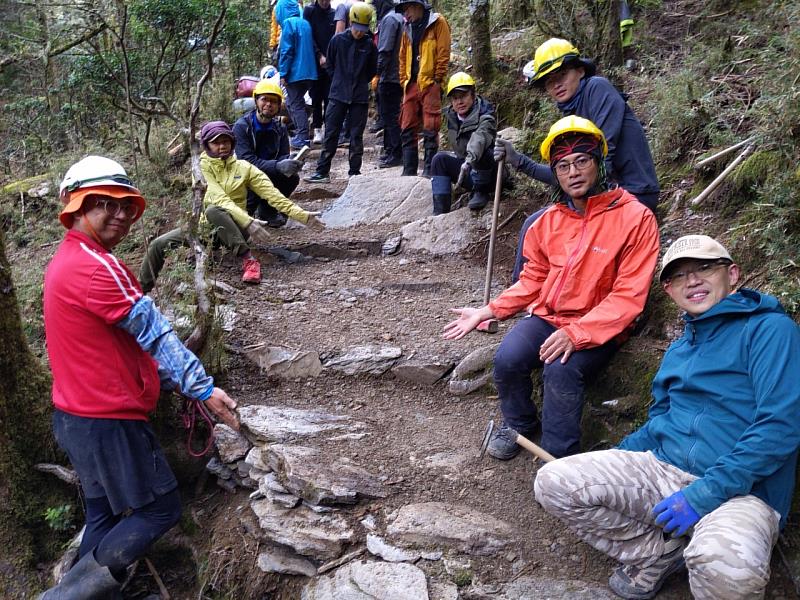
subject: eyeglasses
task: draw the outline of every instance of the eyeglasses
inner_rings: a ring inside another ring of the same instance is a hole
[[[565,160],[557,163],[556,162],[555,169],[556,174],[562,176],[569,174],[572,166],[575,166],[576,170],[581,171],[587,170],[593,162],[593,158],[589,156],[581,156],[571,162]]]
[[[715,261],[702,263],[694,267],[688,267],[680,271],[675,272],[662,280],[665,285],[682,286],[686,283],[690,274],[694,274],[698,279],[705,279],[712,275],[716,268],[722,266],[727,266],[731,263],[725,259],[719,259]]]
[[[139,214],[139,207],[135,204],[131,202],[126,202],[122,203],[114,200],[100,197],[91,197],[87,198],[92,201],[95,207],[99,207],[103,209],[108,216],[116,218],[122,212],[126,218],[135,219]]]

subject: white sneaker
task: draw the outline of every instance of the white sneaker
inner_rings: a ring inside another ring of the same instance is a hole
[[[315,127],[313,136],[312,143],[316,145],[321,145],[323,141],[323,129],[321,128],[316,128]]]

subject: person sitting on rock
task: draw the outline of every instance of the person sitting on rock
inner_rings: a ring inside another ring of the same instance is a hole
[[[532,80],[535,87],[546,92],[564,115],[576,115],[590,120],[602,130],[607,141],[609,149],[605,162],[605,169],[609,179],[622,187],[651,210],[655,212],[659,195],[659,186],[647,139],[641,124],[627,103],[627,96],[621,93],[605,78],[595,75],[596,68],[592,61],[581,57],[578,49],[566,39],[552,38],[536,48],[533,64]],[[498,137],[496,141],[495,160],[505,159],[508,164],[535,179],[551,185],[555,183],[552,172],[548,165],[538,163],[515,150],[511,142]],[[521,227],[512,280],[517,281],[526,257],[523,251],[525,233],[530,226],[546,209],[541,209],[530,216]]]
[[[339,136],[343,123],[347,122],[349,127],[349,176],[360,175],[363,155],[363,135],[368,116],[370,83],[376,73],[377,51],[370,32],[370,24],[374,11],[371,5],[361,2],[355,2],[350,9],[350,27],[332,38],[328,48],[326,66],[331,76],[331,84],[325,120],[325,133],[322,152],[318,160],[315,173],[304,180],[314,183],[328,183],[331,164],[338,145]]]
[[[457,181],[457,186],[472,191],[468,206],[472,210],[480,210],[486,206],[496,171],[496,164],[493,158],[493,147],[496,134],[496,121],[491,104],[476,94],[475,80],[465,72],[458,72],[451,77],[447,86],[447,95],[451,105],[445,110],[449,143],[454,152],[439,152],[433,156],[431,165],[433,204],[433,215],[449,213],[451,206],[451,190],[453,182]]]
[[[605,366],[627,336],[637,316],[643,311],[658,257],[659,236],[654,214],[625,190],[608,181],[604,166],[608,148],[603,134],[596,125],[581,117],[571,116],[555,122],[541,146],[542,158],[549,163],[559,187],[554,189],[555,203],[527,230],[524,247],[528,258],[519,280],[484,307],[453,309],[460,317],[444,327],[445,339],[459,339],[489,318],[508,319],[524,309],[530,314],[518,322],[503,339],[494,358],[494,380],[498,391],[504,422],[490,441],[486,452],[495,458],[508,461],[519,453],[515,432],[532,438],[541,425],[541,445],[556,458],[579,452],[585,383]],[[530,374],[535,367],[543,369],[543,414],[540,422],[532,397],[533,385]]]
[[[251,217],[246,210],[247,191],[252,191],[279,211],[315,230],[325,227],[316,217],[319,213],[306,211],[283,196],[261,170],[246,161],[238,160],[233,151],[234,135],[228,124],[223,121],[213,121],[205,124],[201,130],[201,143],[204,149],[200,159],[201,171],[207,183],[207,188],[204,198],[204,220],[212,226],[214,238],[242,260],[242,281],[248,283],[259,283],[261,279],[260,263],[251,252],[250,241],[265,245],[269,243],[270,237],[265,228],[267,222]],[[164,263],[167,249],[186,244],[186,229],[177,228],[159,237],[151,242],[142,265],[139,279],[146,294],[152,289]]]
[[[237,120],[232,128],[235,138],[235,152],[238,159],[249,162],[267,175],[272,183],[283,196],[290,197],[300,182],[299,173],[303,162],[291,158],[288,130],[277,116],[283,101],[283,93],[279,85],[273,81],[261,80],[256,85],[253,91],[255,108]],[[282,227],[287,221],[287,217],[258,196],[255,192],[249,190],[247,196],[247,211],[250,215],[266,222],[270,227]]]
[[[562,520],[580,539],[622,563],[609,578],[609,586],[619,596],[630,599],[653,598],[669,575],[687,567],[692,597],[699,600],[763,599],[770,572],[770,556],[791,507],[800,442],[800,380],[797,367],[800,356],[800,327],[788,317],[775,297],[746,288],[737,289],[742,272],[722,244],[705,235],[690,235],[677,239],[665,252],[659,277],[662,288],[684,313],[685,333],[669,346],[652,384],[652,400],[647,421],[614,449],[587,453],[551,462],[540,469],[533,484],[536,499],[546,511]]]

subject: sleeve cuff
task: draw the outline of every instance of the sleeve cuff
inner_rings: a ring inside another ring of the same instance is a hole
[[[212,395],[214,388],[213,382],[206,390],[197,397],[197,400],[204,402]]]

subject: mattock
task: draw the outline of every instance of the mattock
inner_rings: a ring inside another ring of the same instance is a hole
[[[546,463],[555,460],[555,457],[539,446],[529,440],[512,429],[509,428],[513,439],[519,445]],[[494,421],[492,418],[488,424],[484,435],[479,454],[479,460],[483,459],[494,430]]]

